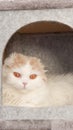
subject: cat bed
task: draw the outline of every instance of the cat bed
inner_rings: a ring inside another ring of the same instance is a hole
[[[55,1],[51,0],[1,0],[0,3],[0,10],[6,10],[21,9],[42,9],[57,8],[69,8],[73,7],[73,0],[66,0],[68,1],[64,0],[53,0]]]
[[[45,65],[45,69],[48,70],[47,75],[50,74],[66,74],[71,72],[72,74],[73,70],[73,62],[72,58],[73,54],[73,48],[72,44],[73,38],[72,40],[73,34],[72,29],[68,26],[64,25],[60,23],[52,22],[37,22],[28,25],[24,27],[22,27],[14,33],[8,42],[5,48],[3,58],[3,62],[4,64],[4,59],[9,56],[10,53],[16,52],[24,54],[24,55],[36,57],[40,58],[44,65]],[[49,28],[49,32],[48,30]]]
[[[73,2],[68,0],[69,1],[65,1],[61,0],[62,1],[54,0],[55,4],[54,5],[52,0],[45,0],[43,5],[42,0],[39,2],[42,4],[40,4],[35,0],[32,2],[32,0],[30,2],[26,1],[25,2],[28,4],[23,4],[24,1],[20,1],[15,2],[14,0],[4,0],[0,1],[0,10],[13,10],[13,11],[0,11],[1,25],[0,33],[1,37],[0,56],[1,56],[0,60],[0,64],[2,68],[2,58],[4,62],[4,59],[13,51],[20,52],[29,55],[29,47],[30,49],[30,55],[32,56],[34,55],[42,58],[43,63],[45,59],[45,66],[49,69],[48,73],[59,73],[59,74],[63,73],[72,72],[73,70],[73,60],[72,56],[73,50],[72,43],[73,39],[73,35],[72,30],[70,31],[68,30],[72,28],[70,28],[64,32],[58,32],[56,33],[52,31],[52,33],[44,34],[34,34],[36,35],[28,34],[23,34],[22,31],[17,31],[19,32],[15,33],[19,28],[30,23],[37,21],[47,20],[48,21],[56,21],[64,23],[73,27],[72,16],[73,9],[68,9],[60,10],[62,9],[54,10],[43,10],[27,11],[22,11],[19,9],[41,9],[56,8],[73,7]],[[0,128],[3,129],[15,129],[30,129],[30,128],[35,130],[38,129],[51,129],[58,130],[63,128],[65,129],[66,128],[70,129],[72,126],[72,122],[69,122],[69,120],[73,120],[73,107],[69,106],[70,107],[50,108],[42,109],[44,108],[38,109],[33,109],[21,107],[6,107],[2,106],[2,97],[0,96]],[[61,122],[60,118],[66,120],[66,122]],[[2,89],[0,86],[0,95],[2,94]],[[18,9],[21,11],[14,11],[16,9]],[[38,53],[39,49],[41,52],[41,54]],[[2,83],[1,78],[0,79],[0,83]],[[47,58],[50,57],[48,62]],[[26,128],[25,127],[25,122],[27,126]],[[54,119],[58,119],[55,121],[54,123]],[[36,2],[39,4],[33,4],[33,3],[37,3]],[[40,120],[44,121],[45,119],[45,123]],[[37,120],[37,123],[34,121]],[[30,46],[32,43],[32,47]],[[49,67],[47,66],[49,63]],[[43,125],[43,128],[39,128],[42,127]],[[26,49],[24,47],[25,45]],[[31,121],[32,123],[29,122]]]

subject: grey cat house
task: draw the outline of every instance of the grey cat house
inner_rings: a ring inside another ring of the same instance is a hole
[[[26,55],[36,56],[42,59],[42,62],[46,65],[44,66],[48,69],[48,73],[55,73],[59,74],[66,73],[72,73],[73,71],[73,0],[53,0],[26,0],[1,0],[0,3],[0,130],[53,130],[60,130],[62,129],[73,130],[73,106],[56,107],[42,108],[35,108],[17,107],[3,106],[2,103],[2,67],[4,60],[10,53],[15,52],[22,53]]]

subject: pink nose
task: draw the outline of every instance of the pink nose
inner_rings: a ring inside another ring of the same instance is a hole
[[[28,84],[25,82],[23,82],[24,87]]]

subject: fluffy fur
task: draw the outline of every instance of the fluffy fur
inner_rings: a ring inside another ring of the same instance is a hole
[[[37,58],[33,57],[25,56],[21,54],[16,53],[12,53],[4,62],[3,69],[3,105],[12,106],[16,106],[41,107],[56,106],[60,106],[73,104],[73,76],[72,74],[62,75],[49,75],[47,81],[47,77],[45,73],[44,67],[40,60]],[[19,77],[15,77],[14,72],[18,72],[21,76]],[[31,80],[30,75],[35,74],[36,76],[36,78]]]

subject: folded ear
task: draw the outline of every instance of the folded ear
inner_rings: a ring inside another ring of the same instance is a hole
[[[11,59],[9,58],[11,57],[9,57],[5,59],[4,64],[3,66],[7,68],[11,68],[10,67],[12,63]]]
[[[14,56],[15,58],[16,53],[13,53],[8,56],[10,57],[7,57],[4,61],[4,67],[10,68],[12,65],[14,61]]]

